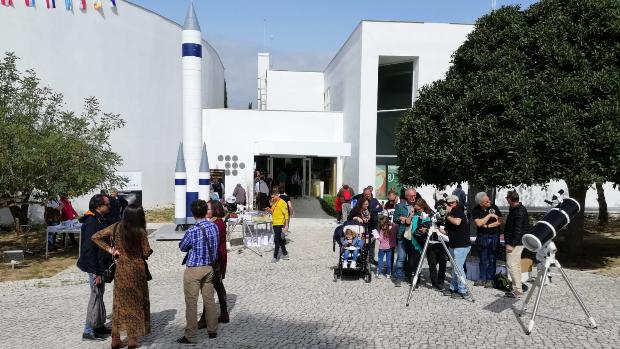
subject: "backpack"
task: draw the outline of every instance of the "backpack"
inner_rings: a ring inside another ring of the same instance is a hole
[[[348,188],[347,190],[343,191],[343,196],[344,200],[348,202],[349,201],[351,200],[351,192]]]

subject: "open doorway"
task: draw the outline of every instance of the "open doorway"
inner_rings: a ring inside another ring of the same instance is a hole
[[[265,175],[268,185],[272,188],[277,185],[284,186],[285,191],[288,195],[293,197],[310,196],[319,196],[322,188],[322,194],[335,194],[336,170],[336,158],[304,157],[255,156],[255,169],[260,171]]]

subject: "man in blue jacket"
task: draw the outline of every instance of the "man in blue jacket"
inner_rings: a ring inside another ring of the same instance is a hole
[[[79,220],[82,224],[81,228],[80,243],[81,245],[80,256],[77,262],[78,268],[88,274],[89,282],[90,296],[89,305],[93,304],[98,292],[103,294],[105,290],[105,284],[102,278],[103,272],[112,262],[111,256],[93,243],[91,239],[93,235],[108,226],[104,217],[109,211],[109,198],[101,194],[97,194],[90,199],[89,206],[89,210]],[[82,337],[85,340],[99,341],[104,340],[106,335],[110,334],[110,330],[105,327],[103,323],[92,323],[88,320],[91,319],[90,312],[94,310],[89,306],[87,309],[87,318]]]

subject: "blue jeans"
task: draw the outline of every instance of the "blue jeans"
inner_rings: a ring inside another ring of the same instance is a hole
[[[392,262],[391,260],[392,256],[392,250],[390,249],[379,249],[378,255],[378,259],[377,274],[383,274],[383,265],[384,258],[385,256],[385,261],[387,272],[386,270],[387,275],[391,275],[392,265],[391,266]]]
[[[352,256],[352,260],[355,261],[357,260],[360,252],[359,253],[359,249],[354,250],[350,250],[346,249],[345,250],[343,255],[345,264],[349,259],[350,256]]]
[[[496,261],[500,243],[499,236],[497,235],[479,235],[476,240],[476,244],[479,250],[480,260],[479,264],[480,272],[479,280],[489,281],[493,281],[496,270]]]
[[[397,245],[397,257],[395,269],[395,278],[401,280],[405,278],[405,264],[407,260],[407,245],[412,243],[408,240],[403,238],[403,239],[398,240]]]
[[[450,290],[457,291],[462,294],[467,294],[467,289],[465,285],[459,278],[456,272],[457,267],[464,274],[462,267],[465,262],[466,258],[470,251],[471,247],[469,245],[468,247],[456,248],[451,248],[450,251],[452,257],[456,265],[452,265],[451,277]]]

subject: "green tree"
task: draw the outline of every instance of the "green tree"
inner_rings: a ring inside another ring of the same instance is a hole
[[[620,133],[620,3],[616,0],[542,0],[525,10],[515,7],[504,7],[480,18],[464,43],[454,54],[451,66],[444,79],[423,87],[413,108],[403,116],[397,138],[399,146],[399,178],[411,185],[429,184],[444,185],[465,181],[480,187],[544,184],[551,180],[565,179],[570,195],[584,206],[586,190],[595,182],[615,181],[619,178],[620,144],[617,140]],[[572,253],[580,250],[583,239],[583,211],[565,233]]]
[[[111,150],[110,135],[113,130],[124,126],[124,122],[118,114],[102,113],[96,97],[85,98],[84,112],[79,116],[70,111],[64,110],[63,96],[49,88],[42,86],[34,71],[28,69],[24,74],[17,69],[17,57],[12,53],[6,53],[0,64],[0,207],[10,207],[15,218],[26,222],[27,205],[31,203],[44,203],[50,197],[65,193],[71,196],[83,195],[104,184],[119,184],[125,180],[115,175],[115,170],[122,162],[121,157]],[[26,208],[20,210],[19,205]]]

